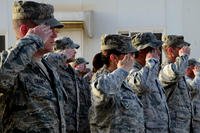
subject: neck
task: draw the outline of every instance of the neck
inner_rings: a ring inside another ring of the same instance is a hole
[[[107,65],[107,69],[111,72],[115,70],[116,68],[117,70],[117,66],[113,63],[111,61],[108,67]]]
[[[36,59],[41,59],[43,56],[44,55],[39,52],[37,52],[32,56]]]
[[[167,61],[168,59],[168,62],[174,63],[176,60],[176,58],[172,58],[168,56]]]
[[[37,51],[33,56],[36,58],[42,58],[44,54],[48,53],[50,51],[46,51],[41,49]]]

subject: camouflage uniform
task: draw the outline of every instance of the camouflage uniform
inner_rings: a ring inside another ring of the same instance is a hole
[[[158,79],[159,66],[160,64],[158,59],[150,58],[152,59],[147,60],[145,66],[140,65],[136,60],[134,64],[133,68],[130,72],[130,73],[127,79],[129,84],[131,85],[133,89],[137,92],[143,104],[144,114],[145,128],[145,132],[150,133],[168,133],[169,131],[169,123],[170,121],[168,108],[165,95],[164,90],[160,83]],[[159,48],[162,44],[162,42],[154,38],[156,37],[151,33],[138,33],[132,40],[133,46],[134,46],[139,50],[141,50],[148,47],[156,48],[157,47]]]
[[[191,95],[193,107],[193,111],[192,126],[193,129],[192,130],[193,133],[199,133],[200,129],[200,73],[199,71],[195,73],[195,75],[194,79],[191,78],[187,76],[185,76],[186,78],[186,80],[191,89]],[[193,65],[199,65],[199,63],[195,60],[189,59],[189,65],[191,61],[195,64]]]
[[[4,94],[5,109],[3,113],[3,133],[20,133],[24,132],[29,133],[43,132],[50,133],[64,133],[66,127],[64,117],[64,101],[68,98],[59,80],[58,75],[55,71],[53,67],[45,60],[40,58],[37,61],[33,59],[34,55],[39,49],[44,49],[44,44],[42,39],[37,35],[32,34],[26,36],[18,41],[15,48],[2,52],[0,56],[0,93]],[[44,23],[52,28],[59,27],[64,27],[53,16],[53,6],[46,4],[29,1],[23,2],[24,1],[19,1],[14,3],[13,10],[13,20],[31,20],[37,25]],[[44,68],[49,72],[44,72]],[[43,63],[43,67],[39,66]]]
[[[50,79],[47,76],[38,65],[37,63],[32,60],[33,54],[39,49],[43,47],[43,41],[37,36],[33,35],[29,35],[20,40],[17,44],[17,47],[9,51],[5,51],[1,53],[0,71],[1,80],[0,78],[0,92],[4,93],[6,97],[6,106],[3,117],[3,124],[5,133],[9,133],[14,132],[14,133],[21,132],[41,132],[56,133],[65,131],[65,127],[63,104],[65,96],[64,90],[61,85],[59,81],[58,76],[53,67],[49,63],[44,60],[42,60],[48,71]]]
[[[78,130],[79,115],[80,109],[79,94],[79,90],[77,82],[77,77],[76,77],[74,69],[69,65],[67,67],[64,63],[66,58],[64,55],[60,55],[56,53],[50,53],[46,55],[45,54],[45,59],[46,59],[54,65],[54,68],[55,66],[60,77],[60,79],[68,95],[68,100],[66,104],[65,102],[65,118],[67,127],[66,131],[70,133],[73,132],[77,132]]]
[[[90,82],[89,84],[88,79],[81,76],[79,71],[77,70],[76,69],[77,81],[77,82],[80,94],[79,93],[80,97],[79,95],[80,101],[79,99],[80,103],[79,122],[79,133],[90,133],[89,119],[88,118],[89,108],[91,105],[91,95]],[[73,62],[72,66],[74,65],[83,64],[81,63],[88,64],[90,63],[88,62],[84,59],[85,58],[80,57],[79,58],[75,58],[77,59]]]
[[[91,94],[90,85],[84,78],[80,77],[77,76],[78,85],[80,92],[80,98],[79,96],[80,100],[79,99],[80,103],[80,107],[79,118],[80,116],[79,121],[79,132],[82,133],[90,133],[89,121],[88,118],[89,108],[91,105]]]
[[[104,67],[98,71],[94,76],[94,79],[92,83],[92,106],[90,110],[90,120],[91,132],[94,133],[98,132],[99,133],[142,133],[144,132],[143,113],[142,105],[140,101],[135,94],[128,84],[124,81],[128,73],[122,69],[118,69],[114,71],[111,73]]]
[[[171,125],[170,132],[175,133],[188,133],[190,132],[191,120],[192,111],[191,110],[191,102],[189,90],[184,75],[185,77],[185,71],[187,66],[188,60],[188,55],[182,55],[184,56],[177,57],[175,62],[168,62],[164,63],[161,70],[159,74],[159,78],[165,90],[171,119]],[[183,37],[182,37],[170,35],[168,36],[164,36],[163,39],[167,46],[168,45],[180,46],[181,45],[188,45],[183,41]]]
[[[93,133],[144,133],[144,125],[143,110],[141,102],[130,87],[125,80],[128,75],[128,72],[121,68],[115,69],[112,73],[104,66],[94,74],[91,84],[92,89],[91,94],[92,103],[89,114],[91,131]],[[125,37],[118,35],[108,35],[102,40],[103,42],[101,46],[101,50],[110,49],[115,49],[123,53],[129,53],[130,49],[132,49],[130,42]]]
[[[67,59],[66,55],[56,52],[52,53],[48,53],[45,57],[49,62],[57,68],[57,71],[60,77],[61,82],[63,83],[63,87],[64,87],[68,95],[68,100],[66,104],[65,102],[65,118],[67,127],[66,130],[67,133],[75,133],[79,131],[79,127],[80,103],[80,90],[78,86],[78,79],[76,75],[75,71],[70,65],[66,65]],[[56,44],[55,46],[56,50],[63,50],[66,48],[78,48],[79,46],[79,45],[74,43],[71,39],[67,37],[63,37],[56,40]]]

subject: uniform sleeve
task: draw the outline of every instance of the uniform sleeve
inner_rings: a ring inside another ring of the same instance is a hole
[[[94,104],[101,105],[102,103],[104,104],[110,101],[110,99],[113,99],[113,96],[117,93],[118,93],[124,80],[125,80],[128,74],[128,72],[123,69],[119,68],[120,69],[117,69],[111,73],[107,74],[103,74],[99,75],[96,79],[92,81],[91,86],[92,88],[91,92],[95,100],[94,99]]]
[[[133,68],[130,73],[127,79],[127,80],[129,84],[138,94],[143,93],[146,91],[150,91],[148,89],[150,88],[151,84],[155,82],[155,78],[156,80],[157,78],[159,67],[159,61],[156,59],[152,58],[148,60],[147,60],[146,64],[142,69],[138,70]]]
[[[57,67],[58,66],[65,64],[66,60],[67,62],[67,58],[64,54],[56,53],[49,53],[45,55],[44,58],[46,60],[52,65]]]
[[[9,88],[12,86],[14,86],[14,82],[18,74],[23,70],[24,70],[28,63],[29,64],[31,61],[33,56],[36,51],[44,46],[43,42],[39,36],[32,34],[30,35],[28,35],[18,41],[15,48],[13,48],[7,51],[3,51],[1,54],[0,63],[0,92],[2,92],[4,93],[8,91],[8,87]]]
[[[182,55],[184,56],[177,57],[175,62],[173,63],[168,64],[163,67],[159,74],[159,79],[161,82],[161,83],[164,87],[177,82],[179,79],[185,75],[185,71],[187,67],[188,61],[188,55]]]
[[[200,92],[200,72],[198,72],[195,74],[195,78],[192,80],[188,80],[187,78],[186,82],[187,80],[187,84],[188,82],[190,86],[191,86],[192,92],[194,94],[196,94]]]

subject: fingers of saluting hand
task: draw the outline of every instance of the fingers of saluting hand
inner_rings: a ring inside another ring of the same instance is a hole
[[[50,26],[43,25],[39,25],[35,27],[31,29],[30,28],[27,34],[34,34],[40,36],[43,41],[46,42],[53,33],[51,29],[50,30]]]

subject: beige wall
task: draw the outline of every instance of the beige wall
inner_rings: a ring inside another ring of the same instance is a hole
[[[191,55],[192,57],[199,58],[199,52],[200,34],[200,18],[198,14],[200,11],[199,4],[200,6],[200,0],[100,0],[102,1],[96,0],[37,0],[37,1],[50,3],[55,6],[55,11],[58,12],[62,11],[63,12],[93,10],[93,21],[92,21],[94,29],[93,38],[89,38],[85,32],[79,32],[73,30],[71,34],[70,31],[66,31],[66,35],[72,36],[75,42],[81,42],[81,48],[78,56],[81,55],[91,62],[92,58],[94,54],[100,51],[100,35],[105,34],[116,33],[121,30],[138,31],[154,31],[161,32],[165,34],[183,34],[185,37],[185,39],[192,43],[192,49],[193,51]],[[15,42],[11,32],[11,28],[4,28],[7,27],[11,27],[9,22],[11,18],[10,11],[6,11],[12,9],[10,7],[12,0],[1,0],[0,5],[0,9],[9,14],[0,14],[0,18],[6,18],[2,20],[0,28],[0,33],[5,33],[8,35],[7,40],[7,46],[13,45],[9,42]]]

